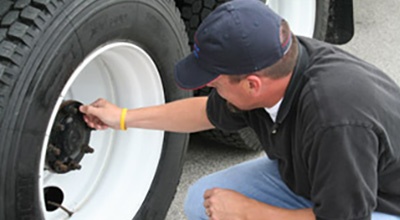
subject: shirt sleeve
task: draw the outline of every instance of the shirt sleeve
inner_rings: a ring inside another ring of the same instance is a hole
[[[224,131],[230,132],[237,131],[248,126],[244,117],[244,111],[233,111],[228,105],[227,101],[220,96],[214,89],[209,95],[207,106],[207,115],[210,121],[215,127]]]
[[[308,163],[310,173],[311,191],[311,199],[314,204],[314,212],[319,220],[335,219],[348,220],[370,220],[372,211],[376,208],[377,203],[378,177],[377,172],[378,166],[379,138],[371,129],[362,126],[350,125],[342,125],[333,127],[327,128],[317,134],[310,155]]]

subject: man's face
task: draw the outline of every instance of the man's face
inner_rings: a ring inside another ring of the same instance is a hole
[[[290,80],[292,74],[288,74],[287,76],[277,79],[272,79],[268,77],[263,77],[256,74],[250,74],[238,82],[232,82],[228,75],[221,75],[213,81],[207,84],[208,87],[212,87],[216,89],[219,95],[223,98],[227,100],[228,104],[232,105],[233,109],[235,107],[240,110],[251,110],[256,108],[260,108],[267,107],[269,108],[273,106],[283,97]]]
[[[227,100],[228,104],[232,105],[233,108],[236,108],[240,110],[248,110],[252,109],[252,100],[248,93],[244,87],[244,84],[243,79],[241,82],[237,83],[231,82],[231,81],[227,75],[220,75],[220,76],[211,82],[206,85],[215,89],[217,89],[216,90],[220,96],[226,100]]]

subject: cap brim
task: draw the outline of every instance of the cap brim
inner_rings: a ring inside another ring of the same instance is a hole
[[[208,71],[201,67],[198,60],[193,53],[182,60],[176,64],[174,73],[176,82],[181,88],[186,89],[194,90],[202,88],[206,86],[210,82],[217,78],[219,74],[212,73]]]

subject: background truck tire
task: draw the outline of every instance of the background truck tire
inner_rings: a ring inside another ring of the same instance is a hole
[[[303,1],[281,0],[261,0],[266,3],[284,18],[288,20],[292,30],[296,34],[315,38],[321,40],[325,40],[328,33],[328,21],[330,13],[330,6],[334,2],[330,0],[307,0]],[[193,39],[196,29],[206,17],[210,13],[218,6],[230,0],[178,0],[177,5],[182,13],[182,18],[185,22],[186,27],[191,47],[193,44]],[[203,137],[216,141],[225,145],[252,150],[261,150],[262,148],[257,136],[251,128],[246,128],[234,133],[225,132],[215,129],[199,133]],[[209,95],[210,91],[210,88],[205,88],[194,92],[195,96]]]
[[[83,103],[89,103],[101,96],[121,106],[131,108],[159,104],[191,96],[191,94],[176,87],[172,74],[175,63],[189,53],[188,42],[183,23],[173,1],[123,0],[21,0],[11,1],[3,0],[0,6],[0,220],[40,219],[53,220],[66,219],[77,220],[98,219],[163,219],[173,198],[179,180],[188,139],[187,135],[158,131],[131,129],[126,132],[109,130],[105,131],[92,131],[90,144],[95,150],[94,154],[85,156],[81,162],[82,170],[59,174],[50,171],[46,164],[46,154],[51,150],[48,142],[51,138],[53,125],[59,108],[65,100],[77,100]],[[79,138],[79,134],[72,132],[71,139]]]

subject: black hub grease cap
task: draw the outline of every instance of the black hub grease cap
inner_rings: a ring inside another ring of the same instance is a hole
[[[83,114],[79,110],[79,106],[83,105],[79,102],[70,100],[63,103],[60,108],[55,119],[51,132],[46,155],[46,168],[51,171],[58,173],[66,173],[73,170],[77,170],[81,169],[81,165],[79,163],[86,153],[92,153],[95,151],[89,145],[91,130],[87,125],[83,118]]]

